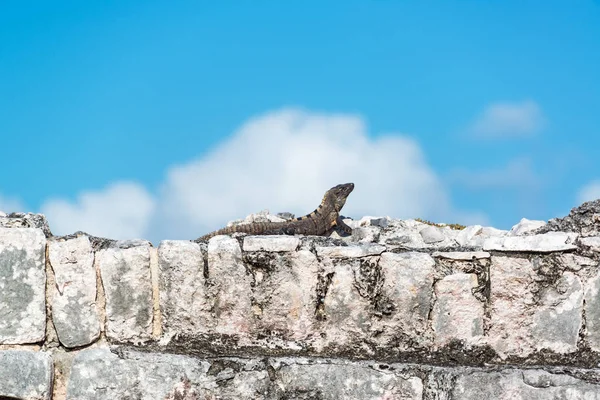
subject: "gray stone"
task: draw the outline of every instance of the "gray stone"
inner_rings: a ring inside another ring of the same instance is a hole
[[[564,251],[578,249],[574,243],[578,235],[572,233],[556,232],[547,232],[549,233],[527,236],[516,237],[512,236],[506,237],[492,237],[485,240],[483,247],[484,252],[485,251],[529,252],[536,252],[545,253],[559,251]]]
[[[158,250],[160,305],[162,320],[162,327],[167,340],[175,334],[181,334],[190,335],[209,332],[214,322],[211,314],[211,310],[214,300],[207,296],[206,281],[204,274],[204,260],[199,244],[188,241],[169,241],[161,241]]]
[[[522,218],[519,223],[513,226],[509,232],[509,235],[514,236],[519,236],[527,234],[536,230],[546,225],[546,221],[534,220],[529,220],[525,218]]]
[[[381,301],[388,304],[389,313],[374,324],[376,329],[382,331],[381,340],[385,342],[392,341],[400,337],[420,347],[431,346],[432,336],[428,329],[428,317],[432,304],[434,272],[435,263],[432,257],[427,254],[414,252],[400,253],[382,253],[379,263],[384,280],[381,290]],[[409,345],[405,342],[399,344],[401,350],[411,349]]]
[[[534,350],[531,338],[531,325],[533,318],[533,310],[535,302],[531,289],[534,285],[534,279],[535,273],[531,261],[521,258],[494,256],[490,268],[491,294],[491,315],[490,322],[491,326],[487,334],[488,342],[501,358],[505,358],[510,355],[527,356]]]
[[[423,396],[423,384],[420,378],[414,376],[406,378],[397,376],[393,371],[379,371],[360,364],[347,365],[341,364],[322,364],[295,364],[282,366],[277,372],[277,390],[276,395],[269,398],[286,399],[298,398],[330,400],[377,399],[392,399],[421,400]]]
[[[364,244],[358,246],[354,245],[346,246],[320,247],[316,247],[316,252],[319,257],[340,258],[353,258],[379,255],[386,251],[386,247],[378,244]]]
[[[466,400],[496,399],[500,400],[525,399],[529,400],[596,399],[600,399],[600,386],[596,385],[565,375],[560,375],[538,370],[506,370],[499,372],[469,372],[459,375],[448,398]]]
[[[150,242],[145,242],[131,247],[132,243],[127,243],[121,248],[118,243],[113,247],[96,252],[96,261],[99,267],[106,299],[106,335],[111,341],[139,343],[151,339],[152,331],[153,305],[150,267]]]
[[[574,273],[567,271],[554,283],[542,289],[539,294],[539,304],[535,309],[532,335],[536,350],[547,349],[559,353],[568,353],[577,351],[577,342],[582,321],[583,299],[583,287],[579,278]]]
[[[0,350],[0,398],[21,399],[50,399],[52,395],[53,365],[51,357],[47,354],[42,352],[38,352],[17,350]]]
[[[484,312],[483,303],[476,299],[472,293],[473,288],[477,287],[477,278],[476,274],[457,273],[445,277],[435,284],[436,301],[432,310],[432,324],[434,331],[434,343],[440,347],[449,343],[453,340],[460,340],[469,345],[479,343],[483,334],[483,324]]]
[[[45,255],[46,239],[41,229],[29,228],[0,228],[0,344],[21,344],[38,342],[44,339],[46,323],[45,292],[46,279],[45,268]]]
[[[440,242],[446,240],[444,235],[439,228],[432,226],[427,226],[419,231],[422,238],[425,243],[430,244]]]
[[[239,344],[244,344],[252,327],[253,317],[251,297],[251,287],[252,277],[247,273],[246,268],[242,260],[242,252],[237,240],[226,236],[217,236],[210,239],[208,246],[208,275],[212,285],[210,295],[214,300],[213,310],[216,323],[215,332],[220,334],[237,335],[243,340]]]
[[[584,237],[580,238],[580,242],[583,246],[587,247],[592,251],[596,252],[600,252],[600,236],[593,236],[589,237]]]
[[[94,267],[94,255],[88,236],[81,236],[73,239],[62,241],[49,241],[48,246],[48,255],[55,277],[55,284],[53,289],[52,312],[52,319],[60,341],[64,346],[69,348],[87,345],[96,340],[100,334],[100,322],[99,315],[96,305],[96,271]]]
[[[589,279],[586,284],[585,301],[584,307],[586,315],[586,339],[591,349],[600,353],[600,274],[597,274]]]
[[[481,235],[483,228],[481,225],[471,225],[473,226],[468,226],[457,233],[455,237],[456,242],[461,246],[465,247],[473,242],[476,236]]]
[[[268,236],[248,236],[243,238],[243,251],[257,251],[280,252],[286,252],[295,251],[300,245],[300,240],[298,237],[281,235],[281,236],[270,235]]]
[[[7,228],[36,228],[41,229],[44,234],[47,238],[52,236],[46,217],[42,214],[15,212],[7,215],[0,216],[0,227]]]
[[[570,211],[569,215],[563,218],[555,219],[550,220],[547,225],[544,226],[537,230],[537,233],[543,233],[552,231],[573,232],[579,233],[583,237],[596,236],[600,236],[600,199],[592,201],[586,202],[581,205],[581,206],[574,208]]]
[[[473,252],[434,252],[433,257],[437,258],[441,258],[458,261],[470,261],[474,259],[485,259],[490,258],[490,253],[482,251],[477,251]]]

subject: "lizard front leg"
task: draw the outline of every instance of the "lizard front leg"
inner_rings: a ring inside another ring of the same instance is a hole
[[[336,220],[336,225],[337,229],[342,231],[343,232],[348,235],[351,235],[352,233],[352,228],[349,226],[343,221],[341,216],[338,216]]]

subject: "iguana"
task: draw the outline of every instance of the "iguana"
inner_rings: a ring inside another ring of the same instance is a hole
[[[339,184],[326,192],[320,205],[311,213],[293,220],[282,222],[260,222],[248,224],[243,224],[226,227],[202,236],[195,240],[197,242],[203,242],[217,235],[229,234],[237,232],[247,233],[253,235],[293,235],[297,234],[306,235],[324,235],[332,232],[336,227],[349,234],[352,230],[349,226],[342,221],[339,213],[344,205],[348,196],[354,188],[354,183]]]

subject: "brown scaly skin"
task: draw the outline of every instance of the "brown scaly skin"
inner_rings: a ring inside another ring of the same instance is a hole
[[[339,214],[346,201],[347,198],[354,188],[354,183],[339,184],[326,192],[321,203],[316,210],[306,215],[290,221],[280,222],[263,222],[230,226],[207,234],[195,240],[197,242],[204,242],[215,236],[239,232],[254,235],[325,235],[331,233],[336,227],[349,234],[352,232],[351,228],[342,221]]]

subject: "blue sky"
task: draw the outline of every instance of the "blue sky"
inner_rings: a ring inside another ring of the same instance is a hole
[[[115,237],[143,236],[154,239],[195,237],[223,223],[263,209],[304,213],[314,209],[324,191],[344,179],[356,181],[357,187],[347,203],[348,214],[357,218],[366,213],[404,218],[425,217],[447,222],[486,223],[506,230],[522,217],[541,220],[563,215],[582,200],[600,196],[600,13],[599,1],[503,1],[407,2],[402,1],[287,2],[105,1],[4,1],[0,7],[0,120],[1,154],[0,209],[46,212],[55,231],[66,233],[79,229]]]

